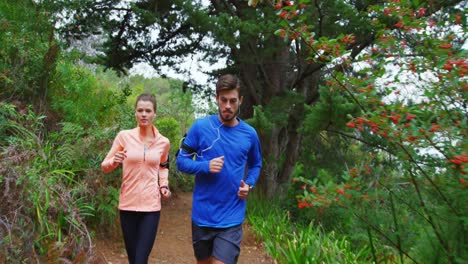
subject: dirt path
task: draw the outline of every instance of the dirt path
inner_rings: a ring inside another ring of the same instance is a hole
[[[166,263],[175,264],[195,263],[191,241],[191,228],[190,223],[191,205],[192,193],[179,193],[169,200],[163,203],[163,207],[161,213],[161,217],[155,244],[150,256],[149,263]],[[258,263],[271,264],[275,263],[265,253],[264,248],[258,243],[247,225],[244,225],[244,237],[241,246],[241,253],[238,264],[253,264]],[[115,264],[119,264],[128,263],[123,243],[123,239],[119,236],[115,236],[118,237],[108,241],[100,240],[96,242],[96,250],[98,257],[102,263]]]

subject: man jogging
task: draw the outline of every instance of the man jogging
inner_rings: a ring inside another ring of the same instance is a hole
[[[237,117],[243,98],[240,94],[240,81],[236,76],[228,74],[220,77],[216,85],[216,101],[218,105],[218,114],[196,120],[186,136],[177,157],[177,167],[180,171],[191,174],[195,174],[195,181],[192,210],[192,237],[194,253],[198,263],[236,263],[240,253],[240,244],[242,237],[242,224],[245,218],[246,206],[246,199],[257,181],[262,166],[261,147],[256,130],[238,117]]]

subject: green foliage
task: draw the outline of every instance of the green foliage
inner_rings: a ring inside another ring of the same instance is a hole
[[[255,106],[254,109],[254,115],[252,119],[247,120],[248,123],[257,129],[259,133],[263,133],[267,135],[271,133],[272,128],[274,127],[270,120],[268,115],[266,111],[263,111],[263,110],[262,106]]]
[[[161,96],[164,96],[170,94],[171,88],[169,80],[161,78],[146,78],[141,75],[134,75],[126,78],[126,82],[131,88],[132,93],[127,100],[128,104],[134,109],[134,103],[139,95],[143,93],[149,93],[155,95],[157,98],[158,108],[158,112],[162,108],[164,108],[164,104],[165,98]]]
[[[183,133],[187,132],[190,126],[193,122],[195,118],[195,112],[198,112],[199,110],[195,105],[193,98],[193,94],[189,91],[182,91],[183,82],[179,80],[171,79],[166,79],[169,86],[165,91],[161,89],[161,93],[158,93],[160,97],[159,102],[160,107],[159,111],[159,116],[166,117],[172,117],[176,119],[179,123],[181,132]]]
[[[118,185],[114,179],[113,183],[110,180],[103,183],[102,184],[100,179],[96,179],[103,187],[96,197],[96,220],[97,222],[95,226],[100,229],[104,229],[104,234],[109,233],[113,233],[113,229],[117,215],[118,201],[119,199],[120,189],[117,187]],[[111,175],[113,176],[118,177],[118,175]]]
[[[347,123],[349,115],[353,116],[359,112],[358,106],[344,95],[333,90],[325,86],[321,86],[319,90],[321,98],[315,105],[306,107],[306,112],[302,132],[306,135],[314,135],[321,131],[329,129],[331,130],[335,129],[339,129]]]
[[[466,259],[467,210],[466,205],[466,52],[462,46],[466,37],[466,14],[458,7],[443,10],[443,6],[463,5],[465,1],[387,1],[374,6],[372,1],[324,1],[314,4],[308,0],[276,2],[276,10],[265,0],[254,9],[238,3],[234,9],[239,15],[231,17],[229,4],[207,8],[193,1],[174,1],[168,6],[159,1],[127,3],[132,12],[117,19],[114,13],[122,1],[0,1],[0,98],[16,104],[0,103],[0,186],[6,198],[0,206],[0,262],[39,262],[37,254],[49,259],[72,259],[91,247],[89,225],[103,231],[115,221],[121,171],[102,176],[99,166],[118,130],[135,127],[133,100],[143,91],[157,94],[159,106],[156,124],[172,142],[172,153],[178,144],[178,136],[186,132],[198,110],[193,107],[192,94],[181,92],[182,81],[152,78],[148,80],[140,76],[121,78],[112,72],[92,71],[81,66],[75,58],[60,55],[51,20],[68,40],[105,32],[104,56],[98,56],[106,65],[124,71],[138,61],[147,60],[156,68],[165,65],[179,67],[185,55],[199,49],[206,52],[205,60],[213,64],[221,58],[227,59],[228,66],[213,73],[238,72],[250,92],[244,97],[262,104],[254,108],[254,117],[248,121],[257,128],[265,145],[278,142],[282,151],[288,143],[272,137],[272,131],[282,136],[302,133],[301,152],[294,173],[296,179],[284,212],[261,202],[248,216],[270,252],[279,261],[289,263],[323,262],[328,263],[382,262],[461,263]],[[171,175],[180,189],[189,189],[194,177],[179,175],[172,165]],[[282,164],[291,153],[279,151],[279,155],[266,158],[265,166],[271,161]],[[44,103],[51,103],[54,113],[47,111],[46,118],[31,109],[42,109]],[[158,22],[158,38],[148,32]],[[34,107],[25,106],[22,101],[34,100]],[[282,166],[272,170],[268,174],[280,174]],[[404,91],[416,89],[416,98]],[[215,38],[208,44],[204,41],[206,36]],[[284,39],[273,37],[274,32]]]
[[[149,1],[131,2],[112,0],[103,2],[87,1],[63,1],[59,2],[53,1],[46,1],[56,16],[59,34],[66,39],[76,39],[81,40],[93,35],[100,35],[103,41],[98,48],[100,52],[94,57],[93,61],[124,74],[135,64],[144,60],[149,63],[156,69],[161,70],[162,66],[167,66],[178,69],[184,61],[182,57],[200,46],[200,42],[192,40],[202,39],[201,34],[207,33],[203,25],[207,23],[206,12],[199,3],[188,1],[171,1],[171,3],[162,1]],[[127,15],[121,15],[124,9],[128,10]],[[194,22],[198,23],[191,26],[187,26]],[[206,15],[200,17],[200,12]],[[203,32],[199,33],[200,27]]]
[[[171,189],[181,188],[185,188],[184,178],[183,174],[179,173],[175,168],[175,154],[179,145],[178,144],[181,137],[179,124],[174,117],[165,117],[163,118],[156,118],[156,126],[161,134],[168,138],[171,143],[171,147],[169,155],[170,167],[170,185]]]
[[[461,263],[466,257],[465,234],[467,229],[465,200],[466,192],[466,110],[464,99],[466,92],[466,60],[462,57],[466,54],[457,38],[465,39],[466,31],[459,26],[462,19],[459,7],[443,9],[438,16],[426,13],[435,5],[424,5],[415,7],[411,1],[390,1],[383,5],[372,5],[367,8],[375,18],[370,25],[378,32],[372,46],[358,57],[346,59],[342,45],[353,45],[355,36],[341,35],[335,39],[323,38],[311,43],[310,60],[325,59],[331,61],[341,58],[345,68],[330,71],[326,86],[321,89],[323,104],[312,107],[304,127],[310,131],[326,129],[323,139],[312,142],[338,142],[329,138],[333,135],[349,139],[344,149],[338,143],[338,149],[347,154],[338,156],[343,158],[335,171],[329,168],[328,162],[318,159],[319,155],[306,150],[303,165],[296,169],[295,196],[299,210],[294,211],[299,218],[311,219],[324,224],[326,228],[348,234],[353,243],[362,244],[366,239],[372,248],[372,258],[374,262],[391,261],[425,263]],[[330,93],[339,93],[333,98],[341,98],[342,102],[335,101],[328,106],[349,105],[341,110],[342,115],[335,115],[335,119],[324,128],[316,124],[324,123],[324,115],[333,115],[334,109],[322,110],[329,98]],[[330,51],[329,58],[318,58],[317,49]],[[290,28],[300,28],[304,21],[296,20]],[[428,34],[433,30],[438,30],[440,34]],[[323,169],[313,170],[312,166],[319,166]],[[314,110],[319,110],[320,115],[315,115]]]
[[[64,121],[79,124],[86,128],[95,126],[99,124],[104,125],[113,123],[115,119],[115,110],[117,91],[112,91],[116,88],[112,88],[95,78],[93,73],[89,70],[83,67],[76,65],[76,62],[63,60],[58,64],[54,78],[54,82],[51,88],[50,97],[52,102],[52,109],[59,115],[58,118]]]
[[[53,69],[59,50],[58,45],[54,42],[52,25],[49,22],[49,13],[45,10],[41,8],[33,1],[12,1],[2,0],[0,3],[0,46],[2,47],[0,51],[0,97],[2,100],[7,99],[11,101],[15,99],[24,100],[42,101],[45,98],[48,76]]]
[[[156,120],[156,126],[161,134],[162,134],[170,140],[170,142],[177,142],[177,139],[181,138],[180,137],[180,128],[178,123],[176,119],[172,117],[167,117],[163,118],[160,118]]]
[[[2,131],[1,138],[5,139],[6,145],[1,145],[1,174],[5,176],[0,185],[6,198],[0,208],[2,212],[1,244],[6,245],[0,255],[8,258],[12,257],[22,261],[32,260],[36,257],[34,251],[44,255],[55,249],[62,252],[65,246],[75,248],[77,252],[86,251],[91,245],[88,239],[89,233],[84,220],[88,217],[93,216],[94,208],[89,199],[89,191],[83,183],[78,180],[77,170],[70,161],[74,156],[66,153],[66,148],[73,148],[76,138],[71,138],[71,134],[65,131],[68,135],[69,142],[51,141],[46,142],[40,135],[42,131],[42,119],[29,110],[23,109],[21,115],[17,110],[13,112],[10,105],[0,104],[2,119],[7,121],[6,130]],[[69,255],[62,255],[66,258],[73,258],[74,252]]]
[[[156,119],[156,125],[163,135],[169,138],[171,143],[170,160],[170,182],[171,188],[175,191],[191,191],[194,183],[194,177],[190,175],[181,172],[176,169],[175,160],[176,162],[175,154],[178,150],[182,137],[188,130],[195,119],[195,112],[200,112],[200,110],[194,105],[191,92],[187,91],[183,92],[182,88],[183,84],[181,80],[167,79],[169,86],[169,88],[166,93],[160,94],[158,101],[160,106],[158,111],[158,115]]]
[[[367,259],[370,255],[370,249],[364,245],[359,248],[354,247],[346,236],[338,236],[334,231],[327,233],[319,226],[311,223],[297,224],[291,221],[288,211],[280,207],[281,202],[261,199],[258,197],[252,197],[248,204],[248,209],[247,220],[252,226],[257,236],[261,238],[268,252],[274,259],[280,263],[294,263],[298,264],[307,263],[372,263]]]
[[[264,107],[259,105],[260,106],[254,106],[254,115],[251,119],[247,120],[248,123],[256,128],[261,138],[269,137],[271,134],[273,129],[276,128],[286,126],[288,123],[288,118],[295,110],[294,105],[299,104],[304,104],[304,100],[303,96],[297,93],[293,92],[288,92],[282,97],[275,97],[268,106]],[[297,118],[301,118],[299,115]]]

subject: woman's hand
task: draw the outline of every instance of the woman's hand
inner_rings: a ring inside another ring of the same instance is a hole
[[[160,187],[160,191],[161,193],[163,198],[166,199],[170,198],[171,194],[170,190],[169,190],[168,186],[162,186]]]
[[[126,157],[126,153],[127,151],[125,150],[121,150],[123,151],[118,151],[115,155],[113,159],[113,164],[118,163],[120,164],[123,163],[123,162],[127,156]]]

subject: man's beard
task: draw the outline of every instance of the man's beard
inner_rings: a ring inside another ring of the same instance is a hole
[[[224,113],[220,111],[222,110],[219,110],[219,113],[221,118],[223,122],[229,122],[235,119],[236,117],[236,115],[232,112]],[[226,115],[233,115],[229,118],[224,115],[228,114]]]

